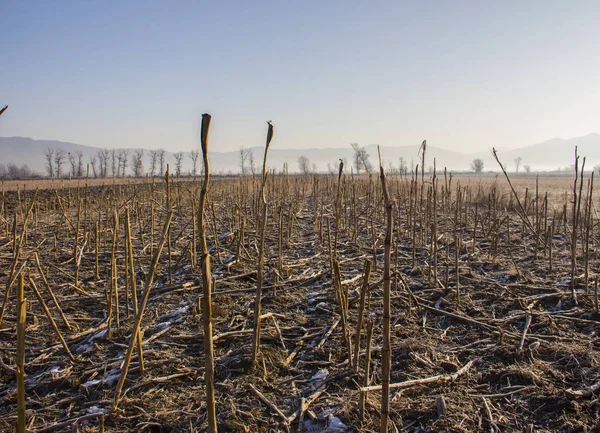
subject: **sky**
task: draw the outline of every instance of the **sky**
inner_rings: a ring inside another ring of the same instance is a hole
[[[212,114],[210,146],[215,152],[264,145],[267,119],[275,124],[274,146],[283,148],[347,147],[352,142],[390,146],[413,145],[427,139],[429,145],[465,152],[485,151],[491,147],[512,148],[536,143],[555,137],[570,138],[600,131],[600,0],[458,1],[361,1],[357,0],[253,1],[35,1],[1,0],[0,5],[0,105],[9,104],[9,109],[0,119],[0,136],[19,136],[66,141],[93,146],[163,148],[174,151],[195,149],[199,144],[199,119],[204,111]]]

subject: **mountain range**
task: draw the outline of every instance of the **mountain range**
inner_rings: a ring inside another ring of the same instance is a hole
[[[519,156],[522,161],[522,167],[529,165],[533,171],[553,170],[570,166],[574,161],[574,147],[578,146],[579,155],[587,157],[586,167],[591,168],[600,162],[600,134],[594,133],[585,136],[568,139],[555,138],[539,143],[513,149],[499,150],[498,154],[505,167],[510,171],[516,170],[514,160]],[[50,140],[38,140],[22,137],[0,137],[0,164],[15,164],[19,166],[26,164],[34,171],[45,174],[45,160],[44,155],[47,149],[62,149],[66,152],[76,153],[81,151],[85,164],[102,149],[73,143]],[[347,164],[352,164],[353,149],[349,146],[345,148],[279,149],[272,145],[269,151],[268,166],[279,171],[287,161],[290,173],[299,171],[298,158],[305,155],[320,173],[336,169],[339,159],[345,159]],[[453,171],[465,171],[470,169],[471,162],[477,157],[484,161],[484,171],[498,171],[499,167],[493,158],[490,151],[471,153],[465,153],[428,145],[426,155],[426,170],[431,167],[435,158],[437,169],[441,170],[445,167]],[[398,167],[402,157],[409,170],[420,162],[419,145],[387,146],[380,148],[383,162],[386,169],[391,165]],[[227,152],[211,152],[209,156],[213,173],[223,174],[239,172],[239,150]],[[249,149],[254,158],[256,170],[260,170],[264,148],[255,147]],[[377,160],[377,145],[367,145],[365,148],[374,167]],[[185,152],[181,172],[188,173],[193,165],[189,152]],[[173,167],[175,163],[174,152],[165,146],[166,151],[165,160]],[[149,171],[150,161],[149,151],[145,150],[143,162],[145,172]],[[134,149],[128,149],[131,162]],[[68,170],[68,161],[65,161],[65,174]],[[130,163],[126,173],[130,174],[132,170]]]

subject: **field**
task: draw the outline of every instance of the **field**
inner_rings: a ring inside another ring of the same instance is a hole
[[[66,181],[4,184],[0,214],[0,301],[4,301],[0,329],[0,431],[11,431],[24,413],[27,431],[209,432],[210,412],[207,406],[206,371],[213,364],[216,422],[220,432],[379,431],[382,417],[382,382],[386,383],[386,355],[390,350],[389,431],[425,432],[578,432],[599,430],[600,354],[597,289],[599,218],[585,178],[574,199],[573,176],[540,176],[537,188],[535,175],[511,177],[514,193],[503,176],[452,176],[386,176],[388,202],[379,175],[309,176],[269,175],[264,185],[265,203],[261,199],[261,176],[212,179],[203,212],[199,213],[202,180],[178,179]],[[213,361],[207,357],[206,284],[203,257],[210,261]],[[204,230],[209,257],[202,254]]]

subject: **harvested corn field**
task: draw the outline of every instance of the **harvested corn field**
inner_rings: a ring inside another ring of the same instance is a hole
[[[591,182],[585,177],[563,177],[539,187],[534,176],[520,178],[513,191],[505,178],[454,177],[449,173],[414,172],[412,176],[353,175],[340,167],[339,174],[307,176],[269,173],[267,163],[261,175],[210,179],[209,170],[197,179],[171,177],[91,186],[84,178],[37,190],[17,188],[3,190],[0,217],[0,270],[2,302],[0,333],[0,431],[10,431],[19,424],[31,432],[92,431],[202,432],[207,431],[253,432],[369,432],[384,431],[431,432],[578,432],[598,428],[600,377],[597,276],[598,219]],[[203,151],[207,151],[209,118],[204,118]],[[267,149],[273,133],[269,126]]]

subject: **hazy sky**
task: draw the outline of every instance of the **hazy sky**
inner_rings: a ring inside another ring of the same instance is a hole
[[[20,136],[67,141],[96,146],[163,147],[173,150],[189,150],[198,145],[199,116],[206,111],[213,115],[211,141],[213,150],[229,150],[265,144],[266,120],[273,120],[276,129],[273,145],[282,148],[342,147],[354,142],[387,146],[417,144],[427,138],[428,144],[467,152],[495,147],[519,147],[555,137],[568,138],[600,131],[600,0],[481,1],[271,1],[40,1],[0,0],[0,105],[11,105],[0,121],[0,136]]]

